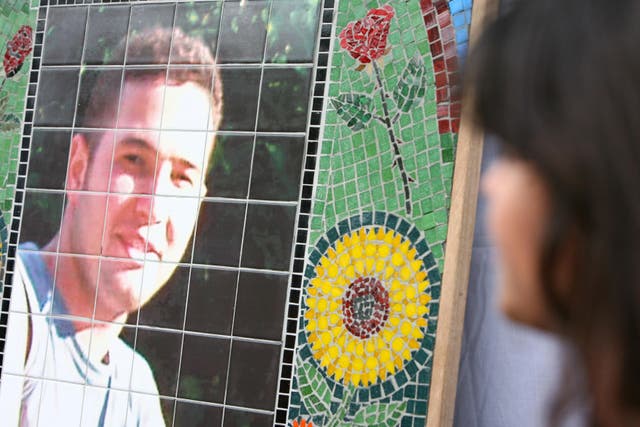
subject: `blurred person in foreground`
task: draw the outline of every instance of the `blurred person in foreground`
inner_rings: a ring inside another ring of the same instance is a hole
[[[66,203],[59,231],[42,249],[29,242],[20,246],[13,284],[15,301],[22,292],[29,318],[24,324],[24,376],[19,424],[23,426],[47,425],[120,426],[164,426],[154,373],[144,358],[119,337],[128,315],[134,313],[167,283],[185,252],[194,230],[200,205],[206,192],[205,177],[214,143],[213,135],[221,116],[221,87],[210,50],[200,40],[189,37],[179,30],[155,28],[130,37],[127,46],[127,57],[148,58],[151,64],[125,69],[121,91],[98,76],[84,111],[77,112],[87,130],[77,130],[73,135],[67,168]],[[16,334],[20,323],[9,321],[10,333]],[[181,64],[176,67],[166,65],[170,51],[172,64]]]
[[[566,364],[566,375],[550,413],[550,425],[560,425],[572,404],[588,405],[590,425],[602,427],[640,426],[640,4],[638,0],[523,0],[489,27],[471,53],[466,69],[466,90],[477,124],[500,140],[502,154],[483,177],[482,188],[488,200],[488,226],[498,248],[501,278],[500,307],[512,320],[560,334],[575,349]]]

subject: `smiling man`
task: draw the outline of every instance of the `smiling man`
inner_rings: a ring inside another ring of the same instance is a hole
[[[31,314],[24,323],[26,331],[22,347],[17,337],[7,348],[22,349],[25,354],[20,426],[54,425],[111,426],[164,426],[154,375],[145,359],[118,337],[128,316],[141,307],[168,281],[185,253],[193,233],[202,199],[206,192],[205,177],[221,112],[221,87],[210,50],[200,41],[186,36],[179,30],[156,29],[129,38],[126,57],[150,62],[124,71],[121,89],[111,87],[108,79],[98,77],[90,93],[86,107],[77,107],[82,127],[72,138],[66,178],[66,203],[59,232],[41,249],[30,243],[21,245],[13,285],[18,297],[23,289],[24,311]],[[174,66],[153,65],[166,62],[169,55]],[[12,302],[12,311],[20,311],[20,303]],[[13,335],[20,321],[16,320],[11,326]]]

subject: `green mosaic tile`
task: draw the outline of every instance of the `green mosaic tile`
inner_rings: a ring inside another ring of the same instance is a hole
[[[450,164],[447,164],[442,167],[442,172],[444,176],[452,176],[454,167],[453,163],[448,163]]]
[[[418,226],[424,230],[426,230],[435,227],[436,223],[436,221],[435,216],[433,212],[430,212],[422,216],[418,222]]]
[[[6,224],[11,224],[11,212],[15,188],[19,145],[22,125],[9,128],[3,127],[0,131],[0,186],[3,190],[0,202],[2,209],[1,214]],[[0,120],[6,121],[8,116],[14,117],[16,121],[22,123],[24,103],[31,60],[31,55],[29,55],[18,73],[11,77],[5,79],[4,70],[0,71],[2,75],[0,90],[0,100],[5,100],[0,112]],[[30,8],[29,0],[7,0],[0,3],[0,45],[2,49],[1,54],[3,57],[7,44],[24,24],[35,28],[36,10]],[[3,254],[6,247],[6,242],[2,242]]]
[[[436,246],[432,247],[432,251],[434,255],[435,256],[439,258],[443,257],[444,253],[441,245],[434,245]],[[431,235],[433,239],[437,239],[438,237],[438,233],[436,232],[432,232],[432,230],[427,230],[427,233]]]
[[[371,195],[369,192],[365,192],[360,194],[360,199],[362,204],[370,204],[372,201]]]
[[[445,179],[444,182],[445,187],[445,191],[447,194],[451,194],[452,188],[452,179]]]
[[[345,188],[347,195],[353,195],[357,194],[355,181],[349,181],[345,184]]]
[[[311,221],[311,228],[314,229],[318,229],[322,227],[322,222],[323,224],[322,218],[317,216],[314,216]],[[315,241],[317,239],[312,239],[312,241]]]

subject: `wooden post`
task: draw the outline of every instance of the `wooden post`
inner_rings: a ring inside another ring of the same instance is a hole
[[[468,103],[463,98],[463,106],[454,170],[446,247],[440,303],[428,413],[427,427],[449,427],[453,424],[461,345],[474,232],[484,135],[481,130],[474,128],[469,116]],[[498,13],[498,0],[474,0],[470,33],[470,49],[488,21],[492,20]]]

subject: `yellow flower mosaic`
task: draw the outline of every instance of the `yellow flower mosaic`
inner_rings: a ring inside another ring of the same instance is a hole
[[[340,238],[319,261],[315,268],[315,277],[311,279],[306,300],[307,310],[305,314],[307,336],[313,355],[332,377],[346,384],[367,386],[384,380],[401,369],[412,356],[412,352],[420,348],[427,322],[426,318],[430,296],[425,292],[429,284],[422,260],[417,258],[417,251],[410,242],[394,231],[371,227],[364,227]]]

